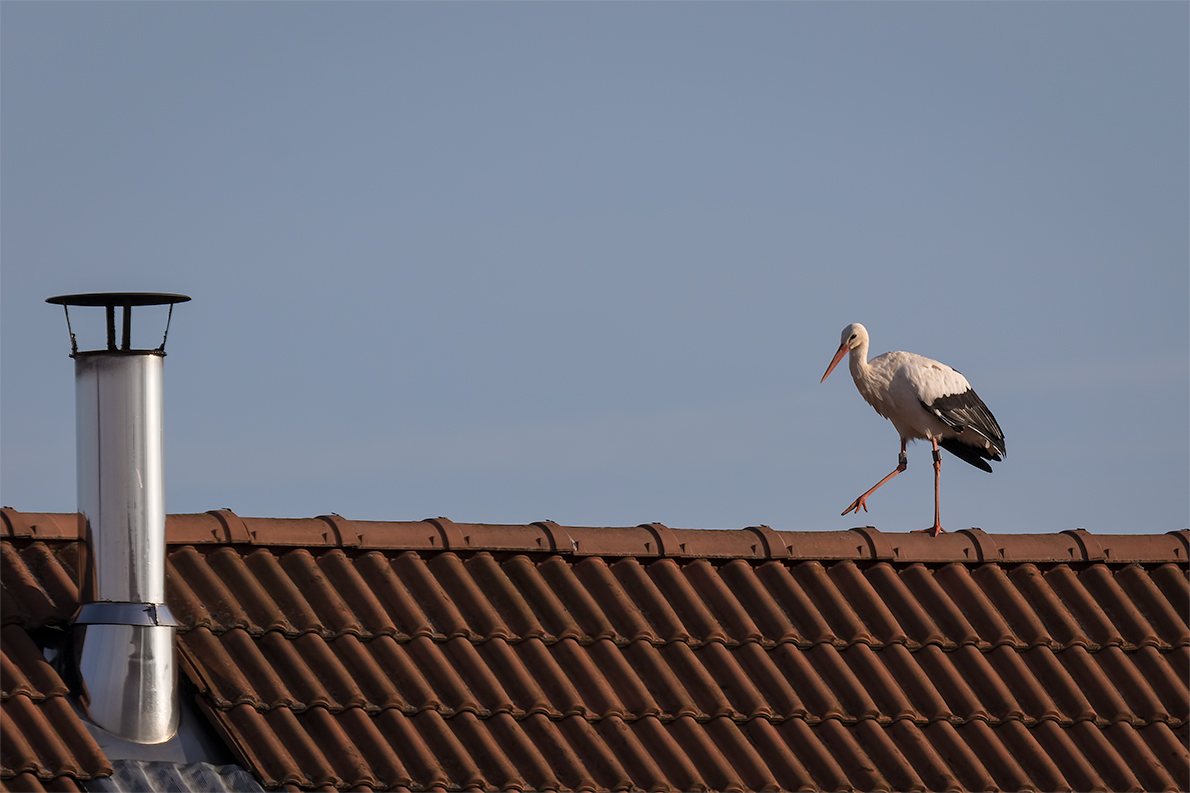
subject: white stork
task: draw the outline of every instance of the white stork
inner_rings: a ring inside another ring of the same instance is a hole
[[[936,536],[943,531],[940,521],[940,446],[961,459],[985,471],[993,471],[987,460],[1000,461],[1006,453],[1004,436],[993,415],[960,373],[943,363],[912,353],[897,351],[885,353],[868,362],[869,335],[863,325],[854,322],[842,330],[840,346],[820,382],[824,382],[844,356],[850,353],[849,369],[860,394],[882,416],[890,420],[899,433],[901,442],[898,465],[891,473],[855,500],[843,513],[867,511],[866,498],[907,467],[906,445],[908,440],[926,439],[932,442],[935,477],[935,518],[933,527],[923,530]]]

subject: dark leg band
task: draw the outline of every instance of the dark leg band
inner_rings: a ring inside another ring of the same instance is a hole
[[[900,452],[898,458],[900,466],[907,466],[907,454],[904,452]]]
[[[934,461],[940,463],[942,458],[940,449],[933,449],[932,453]]]

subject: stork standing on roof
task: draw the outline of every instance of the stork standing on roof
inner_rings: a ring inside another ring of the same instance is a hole
[[[935,477],[935,524],[926,530],[935,536],[944,531],[940,522],[940,491],[941,447],[974,466],[988,472],[993,471],[987,460],[1000,461],[1006,453],[1004,436],[993,415],[962,375],[946,364],[912,353],[897,351],[885,353],[868,362],[869,335],[863,325],[854,322],[843,329],[838,350],[820,382],[824,382],[844,356],[850,354],[849,367],[854,381],[861,395],[880,415],[890,420],[899,433],[901,442],[898,466],[893,471],[856,499],[843,513],[867,511],[866,500],[877,489],[907,468],[906,443],[910,440],[924,439],[932,442]]]

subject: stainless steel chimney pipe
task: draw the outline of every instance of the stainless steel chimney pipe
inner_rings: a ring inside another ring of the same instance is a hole
[[[75,355],[78,505],[93,530],[102,528],[103,552],[93,556],[93,599],[101,602],[164,603],[164,488],[162,458],[162,422],[163,358],[159,353],[89,352]]]
[[[74,618],[74,654],[81,683],[80,704],[93,723],[124,739],[145,744],[162,743],[176,734],[179,718],[175,648],[176,623],[165,604],[165,524],[162,440],[163,346],[150,350],[131,349],[131,307],[170,304],[187,301],[187,296],[150,293],[103,293],[54,297],[46,301],[66,306],[69,329],[69,306],[104,306],[107,319],[107,349],[79,352],[71,330],[72,356],[75,362],[78,508],[86,520],[91,564],[83,577],[90,585],[81,594],[82,605]],[[115,346],[115,308],[123,307],[122,345]]]

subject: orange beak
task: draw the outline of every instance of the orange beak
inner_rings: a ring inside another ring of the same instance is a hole
[[[819,383],[824,382],[825,380],[844,357],[849,353],[850,349],[846,341],[844,341],[839,347],[833,359]]]

